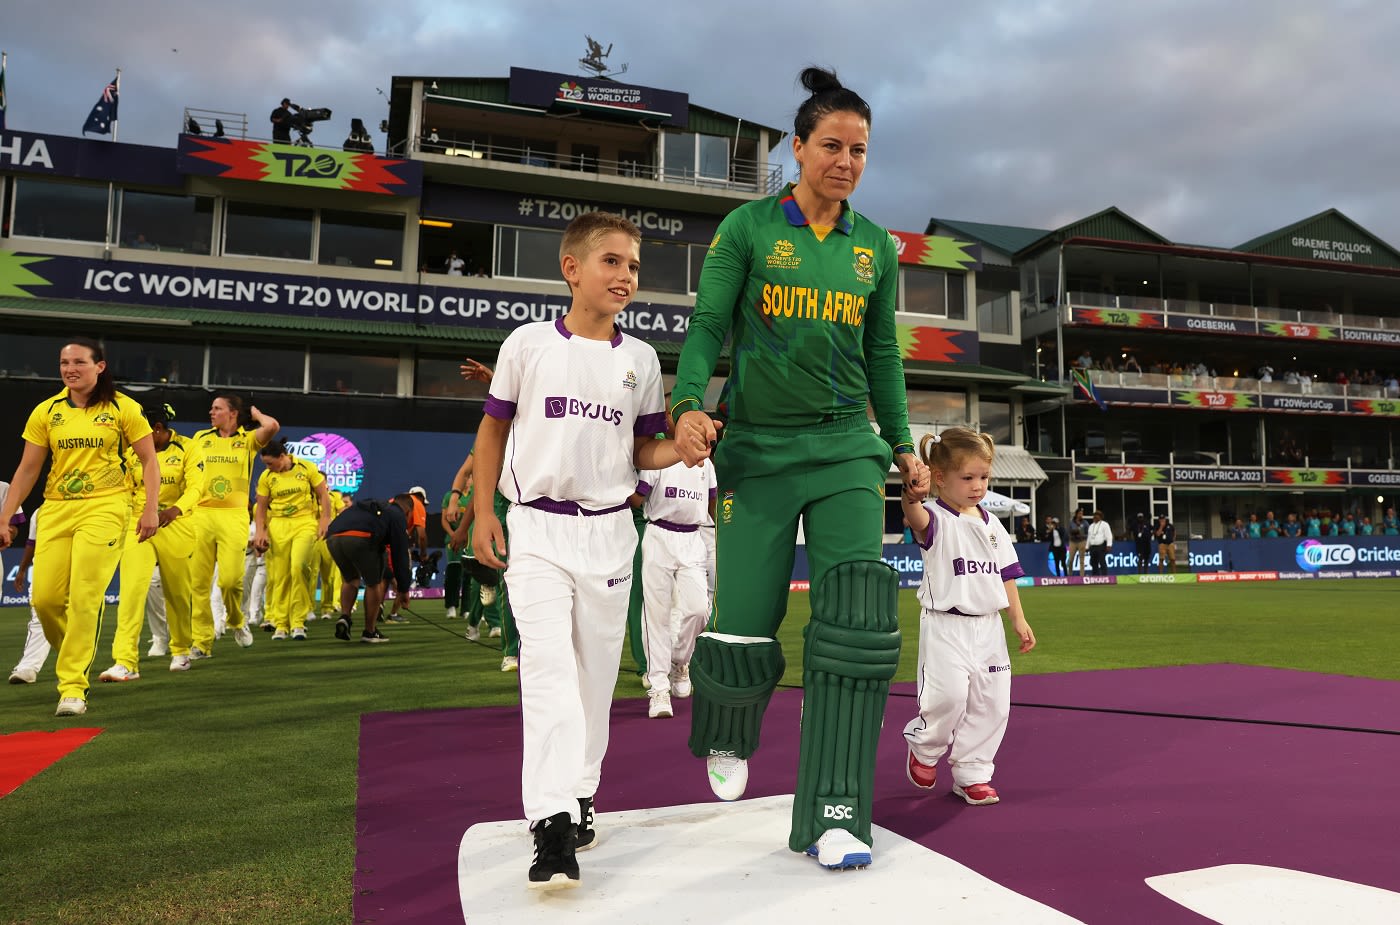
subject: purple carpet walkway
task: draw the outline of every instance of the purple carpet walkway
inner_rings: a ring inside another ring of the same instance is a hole
[[[1400,803],[1400,734],[1104,712],[1085,708],[1388,730],[1400,730],[1400,683],[1253,667],[1214,665],[1017,677],[1011,726],[998,758],[996,783],[1004,802],[992,807],[968,807],[949,793],[946,766],[932,795],[913,790],[904,777],[905,750],[900,731],[914,708],[912,685],[897,685],[888,705],[878,764],[875,822],[1086,923],[1201,923],[1207,921],[1146,887],[1144,878],[1225,864],[1269,865],[1329,876],[1400,892],[1400,868],[1393,863],[1395,809]],[[519,722],[511,707],[365,715],[361,730],[354,921],[367,924],[462,921],[456,881],[457,848],[464,830],[476,823],[519,815]],[[614,705],[611,744],[597,801],[599,812],[712,801],[702,764],[687,753],[689,703],[680,701],[676,720],[647,720],[644,698]],[[766,717],[762,747],[751,762],[749,797],[790,793],[794,787],[800,691],[778,692]],[[521,881],[529,861],[528,840],[522,837]]]

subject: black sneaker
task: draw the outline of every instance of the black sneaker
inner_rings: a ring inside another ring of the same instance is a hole
[[[597,832],[593,827],[593,798],[578,798],[580,810],[580,821],[577,826],[575,845],[575,852],[590,850],[598,844]]]
[[[263,631],[269,633],[274,632],[275,628],[272,622],[269,621],[265,621],[262,626]]]
[[[348,641],[350,637],[351,621],[350,617],[346,615],[342,615],[337,620],[335,626],[335,635],[337,639]]]
[[[535,849],[534,860],[529,870],[528,885],[531,890],[550,890],[574,888],[579,885],[579,871],[574,848],[578,827],[571,821],[568,813],[562,812],[537,822],[532,826]]]
[[[360,641],[363,643],[386,643],[390,640],[377,630],[371,631],[362,631]]]

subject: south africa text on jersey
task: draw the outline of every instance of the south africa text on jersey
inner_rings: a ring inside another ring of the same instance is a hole
[[[762,291],[761,310],[765,315],[814,319],[857,326],[862,323],[866,302],[865,296],[848,292],[828,290],[824,292],[816,287],[785,286],[765,284]]]

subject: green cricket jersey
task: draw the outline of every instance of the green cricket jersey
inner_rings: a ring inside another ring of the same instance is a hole
[[[681,355],[671,401],[674,414],[701,407],[705,390],[726,337],[732,336],[732,370],[720,396],[720,416],[738,426],[804,426],[864,412],[869,400],[883,435],[892,448],[912,452],[902,358],[895,331],[898,265],[895,244],[889,233],[844,204],[838,224],[821,241],[799,209],[790,184],[783,194],[748,203],[734,210],[721,222],[704,262],[693,316]]]

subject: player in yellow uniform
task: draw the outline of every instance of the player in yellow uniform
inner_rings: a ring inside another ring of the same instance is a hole
[[[249,531],[248,501],[254,456],[280,431],[280,422],[252,406],[250,413],[257,425],[256,430],[239,425],[243,404],[240,396],[218,392],[210,406],[210,428],[196,432],[190,439],[199,455],[205,483],[195,515],[196,542],[192,565],[193,595],[191,660],[212,656],[215,631],[210,598],[217,561],[220,590],[227,614],[227,626],[240,646],[251,646],[254,638],[246,626],[242,605],[242,588]]]
[[[30,600],[50,644],[59,651],[55,667],[59,699],[56,716],[74,716],[87,712],[88,673],[96,656],[106,592],[122,553],[131,510],[122,459],[129,446],[143,465],[144,500],[134,530],[141,541],[157,533],[160,473],[150,429],[135,400],[117,391],[99,343],[85,338],[73,338],[60,349],[59,371],[66,388],[33,408],[23,432],[23,453],[0,511],[0,523],[7,524],[37,481],[46,456],[53,455],[45,490],[44,516],[38,528]],[[0,549],[10,545],[10,530],[0,530]]]
[[[311,463],[287,453],[285,441],[271,442],[259,452],[266,469],[258,480],[254,513],[254,547],[267,552],[268,588],[265,617],[275,625],[274,640],[287,639],[289,630],[292,640],[305,640],[305,619],[310,607],[313,554],[317,541],[324,537],[331,516],[330,503],[324,475]]]
[[[202,491],[203,479],[197,456],[187,440],[168,428],[175,411],[168,405],[155,405],[142,410],[149,424],[160,469],[159,529],[149,542],[141,542],[129,532],[120,562],[118,624],[112,643],[113,665],[98,677],[103,682],[121,682],[139,679],[139,644],[153,572],[159,565],[172,660],[169,670],[180,671],[189,669],[192,600],[190,564],[195,542],[193,511]],[[139,516],[144,503],[143,480],[144,468],[134,452],[128,451],[126,462],[133,516]]]
[[[316,611],[314,591],[318,578],[321,591],[320,596],[319,615],[321,619],[334,619],[339,613],[339,602],[342,583],[339,569],[331,558],[325,539],[321,538],[316,544],[312,556],[312,571],[311,584],[313,593],[311,611],[307,615],[308,622]],[[342,492],[331,490],[329,494],[331,514],[332,519],[351,504],[350,500]]]

